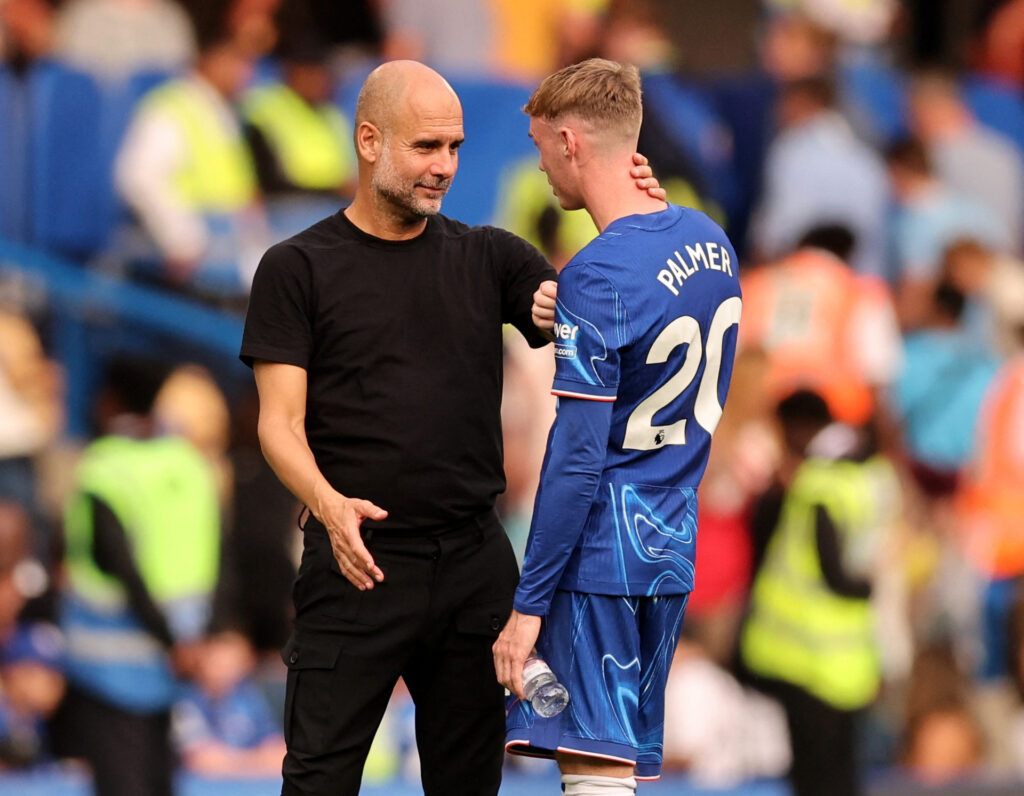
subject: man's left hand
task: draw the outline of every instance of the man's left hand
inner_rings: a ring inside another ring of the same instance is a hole
[[[535,326],[550,340],[554,339],[552,331],[555,318],[557,290],[557,282],[550,280],[542,282],[533,296],[532,319]]]
[[[498,681],[519,698],[524,699],[522,674],[524,664],[533,651],[541,626],[541,617],[523,614],[513,610],[507,623],[492,648],[494,656],[495,670]]]
[[[660,200],[665,201],[667,197],[666,191],[661,187],[659,182],[654,175],[647,158],[639,153],[634,153],[633,157],[633,161],[635,165],[630,171],[630,175],[635,178],[638,189],[645,190],[653,197]]]

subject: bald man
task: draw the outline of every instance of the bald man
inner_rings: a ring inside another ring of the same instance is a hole
[[[358,98],[355,126],[359,186],[351,205],[265,253],[254,280],[240,357],[254,368],[260,399],[259,436],[266,458],[282,481],[307,506],[302,563],[294,589],[295,629],[282,654],[289,668],[285,723],[284,794],[357,794],[367,753],[396,681],[402,676],[416,705],[416,731],[425,794],[496,794],[499,787],[504,735],[503,689],[496,681],[490,647],[509,614],[518,574],[515,557],[492,506],[504,486],[500,419],[502,324],[511,322],[535,348],[548,340],[531,321],[532,295],[556,274],[537,250],[508,232],[491,227],[470,227],[438,214],[454,175],[464,134],[460,100],[439,74],[417,62],[385,63],[368,77]],[[633,169],[639,189],[647,189],[649,170]]]

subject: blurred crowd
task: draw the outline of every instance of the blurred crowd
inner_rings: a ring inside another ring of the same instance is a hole
[[[1024,0],[350,0],[0,0],[0,238],[236,315],[244,310],[249,280],[264,248],[343,206],[353,190],[351,91],[381,59],[419,58],[448,76],[532,87],[552,69],[594,55],[635,63],[643,71],[645,116],[640,145],[673,201],[701,208],[724,224],[741,258],[744,310],[732,387],[701,489],[697,578],[666,698],[665,766],[713,787],[786,774],[835,718],[861,767],[932,785],[965,779],[1024,780]],[[70,438],[64,423],[67,363],[52,358],[47,307],[0,278],[0,767],[19,768],[88,760],[101,789],[109,771],[135,771],[143,793],[147,769],[182,766],[204,776],[276,776],[282,757],[283,668],[276,654],[289,632],[289,593],[297,562],[299,508],[261,458],[254,391],[171,351],[109,351],[94,379],[88,439]],[[514,544],[523,549],[553,405],[551,351],[532,351],[512,332],[506,338],[504,415],[507,488],[499,507]],[[587,215],[561,211],[533,159],[511,163],[496,186],[494,222],[528,239],[559,268],[597,233]],[[95,181],[84,195],[64,169],[12,168],[42,137],[33,99],[67,84],[97,92],[102,110],[53,138],[54,156],[85,151]],[[398,691],[370,756],[366,780],[416,776],[409,697]],[[829,636],[841,622],[871,630],[854,655],[843,655]],[[829,481],[823,462],[842,462],[844,478]],[[800,630],[801,643],[787,646],[783,626]]]

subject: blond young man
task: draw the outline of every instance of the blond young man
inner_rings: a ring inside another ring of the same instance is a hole
[[[553,74],[542,83],[523,110],[531,117],[530,134],[540,152],[540,165],[564,209],[586,209],[602,234],[572,259],[560,273],[553,319],[556,365],[553,393],[559,397],[558,415],[551,432],[522,573],[511,616],[494,647],[497,677],[515,696],[507,721],[506,748],[511,752],[557,758],[566,796],[613,796],[634,793],[636,781],[660,776],[665,683],[693,579],[697,490],[729,385],[741,307],[736,253],[721,229],[703,214],[640,194],[618,173],[635,149],[641,121],[640,79],[636,68],[593,58]],[[554,718],[540,718],[523,698],[523,665],[534,646],[570,691],[569,707]],[[534,318],[546,317],[542,301]]]

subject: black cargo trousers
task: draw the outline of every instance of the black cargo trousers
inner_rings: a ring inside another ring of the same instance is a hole
[[[363,593],[340,574],[324,526],[311,517],[304,526],[305,548],[294,590],[296,613],[294,634],[281,654],[288,668],[284,729],[288,749],[283,766],[283,796],[304,795],[356,796],[366,757],[398,678],[403,677],[415,704],[415,727],[425,796],[493,796],[499,789],[504,751],[504,691],[495,678],[491,647],[510,613],[519,570],[509,541],[493,510],[447,527],[411,532],[363,531],[364,541],[386,579]]]

